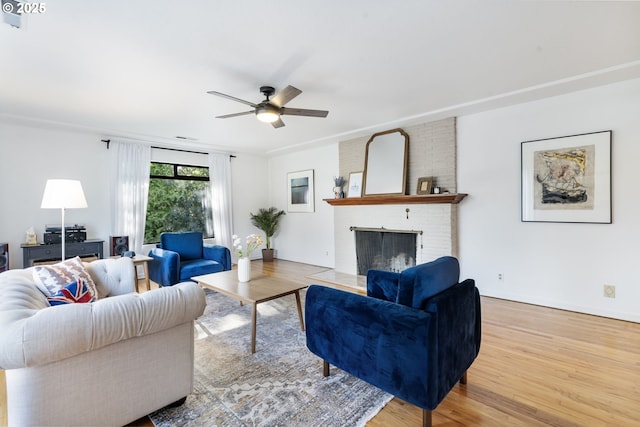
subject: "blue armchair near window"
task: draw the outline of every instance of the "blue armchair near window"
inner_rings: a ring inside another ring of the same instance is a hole
[[[153,258],[149,263],[149,273],[150,279],[162,286],[170,286],[185,281],[190,281],[190,277],[206,274],[214,273],[231,269],[231,257],[230,250],[224,246],[203,244],[202,232],[165,232],[160,235],[160,244],[149,252],[149,256]]]
[[[367,296],[361,295],[314,284],[308,288],[305,305],[307,348],[324,360],[324,375],[329,376],[329,363],[381,389],[423,409],[424,425],[431,426],[431,413],[445,397],[457,382],[466,383],[466,372],[479,353],[481,337],[481,317],[479,293],[473,280],[469,279],[459,283],[459,264],[456,258],[444,257],[431,262],[412,267],[401,273],[371,270],[367,275]]]

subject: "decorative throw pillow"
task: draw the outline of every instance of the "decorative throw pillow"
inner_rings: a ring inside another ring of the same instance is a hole
[[[80,279],[82,280],[94,299],[98,299],[97,287],[79,257],[75,257],[53,265],[33,267],[33,277],[39,289],[48,297],[52,297],[62,288],[71,283]]]
[[[47,298],[51,306],[75,303],[89,303],[94,301],[93,297],[82,279],[79,279],[60,289],[56,294],[51,297]]]

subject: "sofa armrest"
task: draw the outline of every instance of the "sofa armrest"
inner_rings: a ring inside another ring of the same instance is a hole
[[[134,293],[107,298],[91,303],[80,303],[54,306],[36,310],[18,306],[14,310],[8,309],[2,312],[0,335],[0,369],[11,369],[42,365],[71,357],[78,354],[98,349],[121,341],[155,333],[194,320],[202,314],[206,305],[204,291],[194,283],[182,283],[175,286],[150,291],[142,294]]]
[[[179,282],[180,257],[178,253],[167,249],[153,248],[148,254],[148,256],[154,259],[148,263],[149,273],[150,279],[162,286],[171,286],[171,285]]]
[[[406,401],[423,408],[432,409],[437,405],[437,365],[436,320],[433,314],[394,303],[318,285],[312,285],[307,289],[305,311],[307,346],[309,350],[331,364]]]
[[[433,350],[438,352],[439,398],[443,399],[449,391],[461,378],[476,358],[479,352],[481,339],[481,318],[479,293],[472,279],[467,279],[430,298],[427,303],[426,310],[438,318],[437,325],[438,347]]]
[[[231,270],[231,256],[230,251],[227,247],[219,245],[203,244],[203,255],[205,259],[214,260],[220,263],[223,267],[224,271]]]
[[[397,298],[400,275],[399,273],[379,270],[369,270],[367,273],[367,279],[366,283],[367,287],[367,294],[368,296],[392,302],[396,302]]]

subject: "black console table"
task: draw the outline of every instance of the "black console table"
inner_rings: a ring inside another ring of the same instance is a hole
[[[44,244],[32,245],[20,244],[23,251],[23,268],[31,267],[36,262],[40,261],[61,260],[62,244]],[[67,242],[65,245],[65,258],[71,258],[77,256],[96,256],[101,260],[103,257],[103,240],[86,240],[83,242]]]

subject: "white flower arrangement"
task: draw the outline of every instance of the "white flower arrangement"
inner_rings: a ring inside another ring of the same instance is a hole
[[[233,242],[233,247],[235,252],[239,258],[249,257],[254,250],[261,246],[264,242],[260,234],[249,234],[245,240],[246,245],[247,246],[243,247],[241,239],[239,236],[235,235],[232,236]]]

